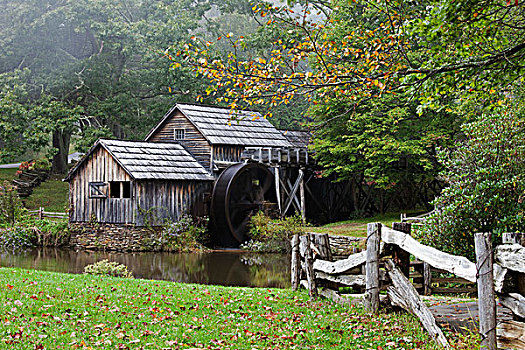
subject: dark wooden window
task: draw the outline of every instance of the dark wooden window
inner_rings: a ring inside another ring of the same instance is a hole
[[[175,140],[184,140],[185,138],[185,129],[175,129]]]
[[[113,181],[111,182],[110,183],[110,197],[113,198],[131,198],[131,182],[129,181]]]
[[[115,182],[110,182],[110,197],[113,198],[120,198],[120,182],[114,181]]]
[[[107,198],[107,183],[101,182],[90,182],[88,183],[89,193],[89,198]]]
[[[131,182],[127,181],[126,182],[122,182],[122,198],[131,198]]]

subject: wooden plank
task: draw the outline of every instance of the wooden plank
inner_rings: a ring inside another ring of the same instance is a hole
[[[365,300],[365,309],[370,312],[377,313],[379,309],[379,255],[381,235],[381,223],[369,223],[367,227],[367,238],[366,263],[365,267],[366,275]]]
[[[314,270],[323,272],[331,274],[338,274],[345,273],[358,266],[366,263],[366,251],[365,251],[348,256],[348,258],[334,262],[327,261],[318,259],[314,261]]]
[[[442,252],[432,247],[427,246],[420,243],[410,236],[402,232],[393,230],[386,227],[384,227],[381,234],[383,242],[390,244],[394,244],[398,246],[421,260],[436,268],[445,270],[465,279],[472,282],[476,282],[476,266],[466,258]]]
[[[497,344],[498,348],[507,349],[518,349],[520,350],[525,349],[525,323],[515,321],[507,320],[499,323],[496,331],[497,335]]]
[[[479,332],[481,336],[481,345],[480,349],[496,350],[496,309],[493,272],[493,257],[490,233],[476,233],[474,237],[475,240],[476,266],[478,273],[477,283],[478,295],[479,321]]]
[[[292,237],[291,244],[291,280],[292,290],[296,291],[299,287],[300,276],[301,272],[300,260],[299,243],[299,235],[297,234]]]
[[[321,272],[316,272],[316,277],[319,279],[326,280],[332,282],[338,283],[345,286],[356,287],[356,286],[361,287],[365,287],[365,275],[341,275],[335,276]]]
[[[522,318],[525,318],[525,297],[520,294],[516,293],[508,293],[510,294],[500,295],[499,298],[500,303],[511,310],[514,314]]]
[[[525,247],[518,244],[504,244],[496,247],[495,260],[503,267],[518,272],[525,273]]]
[[[477,288],[474,286],[470,287],[432,287],[432,294],[451,294],[470,293],[477,293]]]
[[[432,314],[428,308],[419,296],[416,290],[411,284],[407,277],[395,266],[391,259],[385,260],[385,266],[394,286],[388,288],[388,295],[392,303],[397,306],[401,307],[419,318],[425,328],[437,343],[443,347],[448,349],[450,346],[446,338],[440,328],[438,327]]]
[[[341,305],[350,306],[352,305],[352,301],[350,299],[343,297],[337,292],[333,290],[325,288],[321,290],[319,294],[324,297],[331,300],[336,303]]]

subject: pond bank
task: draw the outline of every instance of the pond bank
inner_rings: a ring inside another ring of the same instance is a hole
[[[287,255],[277,254],[259,254],[236,250],[217,250],[209,252],[193,253],[162,253],[140,252],[133,253],[88,251],[78,251],[66,249],[38,248],[19,253],[0,252],[0,267],[13,267],[71,273],[82,273],[85,266],[104,259],[117,262],[126,265],[135,277],[145,279],[165,280],[188,283],[213,284],[231,286],[264,287],[273,287],[286,288],[290,286],[290,259]]]

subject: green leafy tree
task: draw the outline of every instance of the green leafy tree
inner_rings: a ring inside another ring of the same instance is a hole
[[[473,235],[477,232],[494,232],[493,238],[497,240],[503,232],[522,232],[525,228],[525,141],[523,137],[525,130],[525,117],[523,112],[507,105],[496,109],[490,114],[481,115],[462,127],[465,138],[457,143],[455,148],[448,150],[444,149],[438,154],[445,168],[442,176],[449,185],[435,201],[436,211],[429,219],[421,235],[424,241],[453,253],[474,258]]]

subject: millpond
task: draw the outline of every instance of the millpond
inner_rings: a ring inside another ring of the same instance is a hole
[[[20,252],[0,252],[0,267],[14,267],[68,273],[83,273],[85,266],[101,260],[106,259],[126,265],[136,278],[144,279],[163,280],[186,283],[212,284],[230,286],[285,288],[290,286],[290,261],[289,256],[282,254],[268,254],[254,253],[236,250],[221,250],[198,253],[153,253],[149,252],[127,253],[88,251],[79,251],[63,249],[41,248]]]

